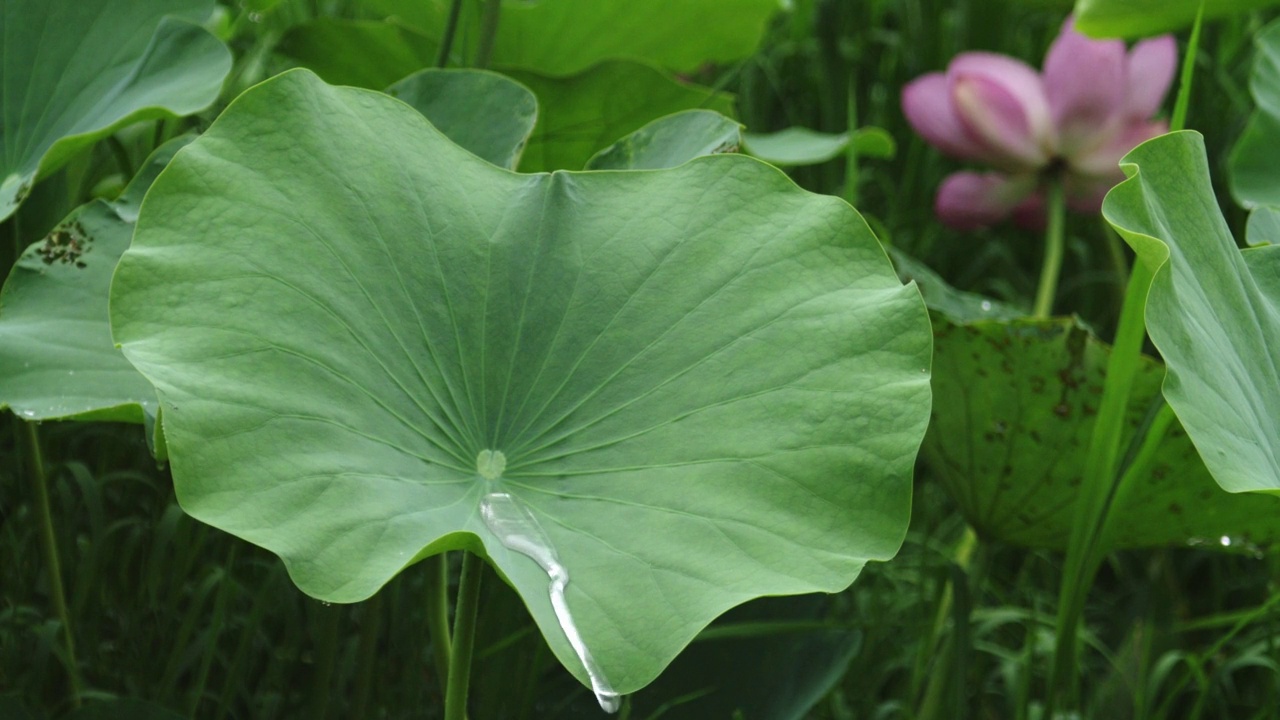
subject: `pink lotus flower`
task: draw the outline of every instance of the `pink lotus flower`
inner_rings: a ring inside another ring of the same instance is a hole
[[[1075,31],[1069,17],[1048,52],[1042,75],[1018,59],[987,52],[966,52],[953,59],[945,72],[924,75],[904,87],[901,104],[908,121],[918,133],[949,156],[988,164],[1000,172],[956,172],[945,179],[938,192],[934,207],[942,222],[962,230],[988,226],[1012,215],[1024,224],[1041,223],[1043,218],[1043,184],[1061,180],[1068,206],[1082,212],[1099,212],[1105,192],[1124,179],[1117,162],[1140,142],[1168,131],[1167,122],[1150,120],[1160,107],[1172,81],[1177,61],[1176,43],[1170,34],[1140,42],[1129,52],[1121,40],[1094,41]]]

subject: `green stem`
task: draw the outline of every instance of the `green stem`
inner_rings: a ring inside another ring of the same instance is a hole
[[[1205,0],[1201,0],[1183,61],[1180,77],[1179,89],[1170,123],[1170,131],[1175,132],[1185,128],[1187,114],[1192,88],[1195,62],[1199,44],[1205,5]]]
[[[47,477],[38,433],[35,423],[24,421],[30,475],[40,522],[40,542],[50,585],[50,592],[55,611],[61,626],[69,678],[72,690],[72,705],[78,709],[81,705],[81,684],[75,650],[71,622],[64,589],[47,485]]]
[[[332,692],[337,661],[342,606],[337,606],[324,603],[317,609],[319,614],[315,663],[315,672],[311,694],[311,709],[308,717],[317,720],[322,720],[330,715]]]
[[[956,662],[970,643],[963,641],[967,636],[967,628],[959,625],[969,619],[967,589],[977,585],[978,577],[966,578],[973,564],[974,553],[979,547],[978,537],[971,526],[967,526],[953,553],[952,575],[948,580],[939,603],[928,648],[929,658],[935,660],[916,716],[917,720],[933,720],[955,711],[955,697],[947,697],[948,688],[954,693],[964,686],[956,674],[964,672],[966,663]],[[961,591],[966,593],[961,608],[956,605],[956,586],[961,584]],[[953,622],[952,633],[943,638],[948,618]]]
[[[482,13],[479,42],[474,64],[477,68],[486,69],[489,65],[494,47],[500,18],[502,0],[486,0]]]
[[[1073,703],[1078,650],[1076,632],[1087,594],[1106,549],[1104,534],[1116,494],[1127,474],[1122,478],[1119,472],[1120,443],[1125,429],[1125,417],[1145,335],[1144,310],[1153,275],[1146,264],[1140,261],[1135,264],[1127,289],[1115,341],[1107,367],[1103,393],[1092,434],[1065,563],[1060,591],[1055,650],[1046,717],[1053,717],[1054,706],[1060,694],[1067,693]]]
[[[224,618],[229,598],[235,585],[230,575],[235,564],[239,543],[232,545],[218,581],[219,586],[214,605],[212,620],[210,624],[209,639],[204,650],[197,676],[189,713],[191,717],[200,717],[200,706],[203,699],[214,657],[218,654],[218,648],[224,626]]]
[[[465,720],[468,689],[478,613],[479,593],[483,570],[483,560],[472,553],[465,552],[463,559],[456,604],[450,667],[445,702],[444,720]]]
[[[845,153],[846,164],[844,189],[843,198],[852,206],[857,207],[858,199],[859,168],[857,152],[854,140],[857,129],[856,75],[850,73],[848,81],[847,119],[846,123],[849,140]]]
[[[128,151],[120,140],[114,135],[107,136],[107,143],[117,164],[117,168],[123,175],[126,183],[134,177],[135,169],[129,155]]]
[[[1103,229],[1108,259],[1116,278],[1119,295],[1117,299],[1118,304],[1122,302],[1130,271],[1129,263],[1123,248],[1124,242],[1106,220],[1100,217]]]
[[[1045,252],[1032,316],[1037,319],[1046,319],[1051,315],[1063,259],[1064,245],[1065,203],[1063,188],[1060,180],[1055,179],[1050,184],[1047,203],[1048,223],[1046,233]]]
[[[7,276],[11,269],[11,265],[15,264],[21,257],[25,249],[22,241],[21,230],[21,213],[19,207],[9,219],[11,230],[12,243],[13,249],[11,261],[0,267],[0,270]]]
[[[355,691],[353,697],[352,711],[350,717],[356,718],[373,717],[368,707],[372,692],[374,671],[377,664],[377,647],[380,630],[383,600],[383,593],[377,593],[362,606],[360,639],[357,654],[357,674]]]
[[[440,687],[441,697],[447,694],[450,659],[451,634],[449,629],[448,568],[448,555],[443,552],[427,559],[427,625],[433,652],[433,660]]]
[[[444,34],[442,38],[435,64],[439,69],[447,66],[458,24],[461,11],[462,0],[452,0],[449,13],[447,17]]]

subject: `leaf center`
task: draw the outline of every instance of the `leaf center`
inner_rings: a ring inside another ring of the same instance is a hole
[[[477,456],[476,465],[478,473],[487,480],[495,481],[500,478],[506,467],[506,459],[503,452],[485,449],[481,451]]]

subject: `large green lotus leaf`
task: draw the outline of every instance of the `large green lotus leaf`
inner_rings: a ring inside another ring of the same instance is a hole
[[[375,89],[382,89],[403,78],[434,63],[436,43],[394,24],[377,20],[351,20],[323,17],[291,27],[282,38],[276,50],[318,74],[330,83]]]
[[[3,56],[3,119],[0,129],[3,163],[0,167],[0,220],[9,216],[23,200],[36,178],[59,167],[78,151],[130,122],[153,117],[191,114],[213,103],[232,64],[229,50],[213,36],[195,24],[164,16],[173,15],[200,21],[213,9],[212,0],[6,0],[0,10],[0,52]]]
[[[810,195],[761,162],[730,155],[701,158],[669,171],[513,174],[479,160],[449,142],[412,109],[379,93],[328,86],[305,70],[269,80],[240,96],[202,138],[179,155],[148,194],[134,240],[112,283],[112,325],[126,355],[159,389],[178,498],[191,515],[278,553],[304,592],[338,603],[362,600],[419,557],[462,546],[484,553],[520,593],[557,656],[583,681],[591,680],[563,627],[573,629],[615,691],[630,692],[648,683],[712,617],[754,596],[843,589],[867,560],[892,557],[906,530],[912,462],[928,416],[929,331],[919,294],[894,278],[883,251],[859,216],[837,199]],[[573,622],[562,623],[549,597],[562,592]]]
[[[539,101],[540,120],[522,158],[520,169],[527,172],[582,168],[593,155],[619,138],[639,130],[647,124],[663,116],[690,109],[708,109],[730,117],[733,113],[732,96],[709,89],[677,82],[653,67],[627,61],[605,62],[573,77],[555,78],[513,69],[506,73],[533,90]]]
[[[1255,58],[1250,81],[1250,89],[1257,106],[1231,153],[1229,161],[1229,176],[1233,195],[1240,204],[1249,208],[1280,204],[1280,152],[1277,148],[1280,137],[1280,20],[1268,25],[1254,37]]]
[[[389,87],[386,92],[412,106],[424,115],[446,136],[474,154],[500,167],[514,169],[535,124],[537,113],[537,102],[532,92],[513,80],[492,72],[468,69],[449,70],[429,69],[414,74]]]
[[[676,81],[655,67],[629,61],[608,61],[570,77],[553,77],[522,69],[506,69],[502,72],[533,91],[537,99],[539,122],[521,158],[520,170],[529,172],[582,168],[594,155],[622,137],[639,131],[648,123],[677,112],[702,108],[732,117],[733,103],[731,95]],[[287,53],[330,83],[381,89],[429,64],[428,51],[418,47],[405,29],[383,21],[346,21],[323,19],[291,30],[282,46]]]
[[[961,507],[967,519],[986,536],[1024,546],[1063,549],[1068,544],[1094,420],[1101,397],[1109,348],[1072,319],[957,322],[935,311],[934,414],[923,452],[934,472]],[[1183,429],[1175,423],[1157,450],[1150,468],[1116,500],[1113,542],[1116,547],[1173,546],[1220,539],[1265,545],[1280,540],[1280,498],[1232,494],[1218,488]],[[1139,364],[1120,447],[1125,448],[1160,393],[1165,368],[1145,356]]]
[[[1121,162],[1128,179],[1112,190],[1104,203],[1103,214],[1155,273],[1146,309],[1148,333],[1170,369],[1163,391],[1216,480],[1228,491],[1280,491],[1280,289],[1272,282],[1276,253],[1255,251],[1242,256],[1219,210],[1211,184],[1201,135],[1186,130],[1157,138],[1138,146]]]
[[[712,154],[737,151],[740,141],[740,126],[737,122],[718,113],[706,110],[687,110],[657,119],[600,151],[587,162],[586,170],[635,170],[672,168],[697,157]]]
[[[30,246],[15,264],[0,294],[0,408],[8,407],[26,420],[85,419],[139,422],[155,417],[158,405],[152,385],[129,363],[112,341],[107,308],[109,286],[119,257],[129,246],[142,198],[164,166],[191,138],[178,138],[156,150],[118,200],[110,202],[98,200],[79,207],[57,225],[47,238]]]
[[[1077,0],[1075,7],[1076,27],[1082,32],[1095,37],[1141,37],[1180,29],[1192,25],[1202,0]],[[1204,3],[1206,19],[1248,11],[1278,4],[1277,0],[1208,0]]]
[[[778,0],[682,0],[676,4],[662,0],[542,0],[538,2],[505,2],[503,7],[492,59],[495,66],[517,67],[553,76],[573,75],[605,60],[630,59],[677,71],[691,71],[708,62],[725,63],[751,56],[765,33],[770,17],[781,8]],[[450,4],[447,0],[365,0],[367,9],[427,36],[435,45],[442,34]],[[462,36],[454,47],[461,52],[476,46],[477,21],[460,25]]]

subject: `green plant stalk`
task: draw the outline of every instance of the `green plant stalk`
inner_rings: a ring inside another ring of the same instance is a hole
[[[224,619],[229,598],[235,585],[230,578],[230,573],[235,564],[239,544],[232,544],[220,578],[218,591],[215,601],[209,635],[198,672],[190,707],[190,716],[199,717],[200,704],[204,694],[213,660],[216,655],[224,624]]]
[[[205,622],[205,608],[211,592],[201,592],[196,594],[184,612],[183,619],[173,637],[174,639],[160,684],[162,697],[172,697],[175,705],[183,695],[182,682],[182,675],[186,665],[184,657],[194,638],[198,636],[198,630]],[[188,577],[192,574],[191,562],[178,564],[178,570],[173,574],[177,577]],[[203,532],[197,532],[197,537],[203,537]],[[199,553],[187,553],[188,557]],[[204,544],[199,542],[196,547]]]
[[[1118,291],[1117,303],[1122,305],[1124,292],[1130,272],[1129,264],[1123,248],[1124,244],[1118,233],[1110,225],[1106,220],[1099,217],[1102,228],[1109,262],[1115,275]]]
[[[1170,122],[1170,131],[1174,132],[1184,129],[1191,95],[1194,66],[1199,45],[1205,5],[1205,0],[1201,0],[1183,61],[1180,75],[1178,95],[1175,102],[1175,107]]]
[[[858,203],[859,187],[859,167],[856,147],[853,140],[857,129],[856,75],[850,73],[848,83],[847,116],[847,130],[849,141],[845,151],[845,158],[846,162],[843,198],[852,206],[856,208]]]
[[[450,663],[451,634],[449,629],[448,568],[448,554],[440,553],[425,560],[428,566],[426,579],[427,591],[426,603],[427,607],[427,625],[433,652],[433,660],[442,698],[447,694]]]
[[[439,68],[447,67],[461,12],[462,0],[452,0],[443,35],[437,56],[435,66]]]
[[[1125,416],[1145,337],[1144,317],[1146,297],[1152,281],[1152,273],[1144,262],[1138,261],[1129,280],[1115,341],[1108,364],[1102,399],[1092,434],[1061,583],[1054,658],[1045,717],[1052,717],[1057,698],[1069,689],[1074,703],[1074,681],[1078,651],[1075,635],[1088,591],[1106,549],[1103,539],[1110,509],[1122,480],[1118,472],[1120,441],[1124,430]]]
[[[308,717],[317,720],[331,716],[330,709],[334,677],[337,661],[341,615],[342,608],[325,603],[318,609],[320,614],[316,654],[316,664],[311,693],[311,708]]]
[[[371,717],[369,703],[372,693],[374,671],[378,663],[377,654],[377,647],[381,626],[383,602],[383,592],[378,592],[362,606],[361,629],[356,661],[357,673],[355,689],[350,717],[356,718]]]
[[[22,243],[19,208],[13,214],[8,221],[11,227],[12,249],[12,257],[9,263],[6,263],[3,267],[6,274],[10,271],[10,265],[15,264],[22,255],[25,248]]]
[[[1035,319],[1047,319],[1051,315],[1060,275],[1064,251],[1065,199],[1062,181],[1056,177],[1050,183],[1047,201],[1048,223],[1046,233],[1045,252],[1032,315]]]
[[[444,720],[465,720],[468,689],[478,612],[480,584],[483,572],[483,560],[471,552],[464,552],[456,604],[451,657],[445,702]]]
[[[1127,286],[1116,338],[1108,364],[1102,400],[1089,447],[1085,474],[1067,554],[1060,591],[1057,636],[1045,717],[1053,717],[1059,695],[1069,688],[1074,705],[1076,667],[1078,651],[1075,635],[1088,591],[1102,558],[1105,547],[1103,540],[1110,508],[1117,493],[1133,472],[1118,475],[1119,441],[1145,334],[1145,303],[1154,272],[1139,259],[1135,264]],[[1170,125],[1173,132],[1184,127],[1191,93],[1195,59],[1200,37],[1205,2],[1201,1],[1183,62],[1179,91]],[[1143,450],[1154,443],[1143,437]]]
[[[965,671],[964,663],[953,662],[969,647],[968,628],[959,626],[967,622],[970,615],[969,588],[978,586],[981,581],[982,562],[968,581],[965,574],[971,569],[975,552],[980,549],[978,537],[971,526],[966,525],[963,534],[954,551],[951,572],[940,599],[928,645],[929,656],[937,659],[916,715],[916,720],[931,720],[944,717],[956,710],[955,698],[946,698],[946,692],[949,687],[954,694],[964,686],[957,675]],[[956,586],[964,593],[962,608],[956,605]],[[953,621],[952,634],[943,639],[946,624],[949,618]]]
[[[259,587],[251,609],[240,635],[237,646],[225,671],[225,678],[219,698],[217,711],[211,716],[212,720],[223,720],[231,711],[235,692],[243,690],[247,683],[243,682],[244,670],[252,643],[272,597],[264,588],[272,588],[264,581]]]
[[[496,40],[501,12],[502,0],[486,0],[482,13],[478,46],[474,64],[476,68],[485,69],[489,66]]]
[[[848,73],[848,64],[840,52],[839,21],[840,0],[818,0],[813,6],[813,34],[817,44],[819,73],[818,79],[825,88],[818,96],[821,129],[832,131],[841,126],[840,110],[842,95],[846,92],[847,84],[841,76]],[[837,163],[831,162],[813,168],[813,172],[823,187],[834,188],[839,187],[841,180]],[[852,119],[846,119],[844,125],[852,123]]]
[[[137,173],[128,152],[128,151],[116,135],[110,135],[107,139],[107,143],[112,153],[118,169],[124,177],[126,183]]]
[[[71,621],[64,589],[47,485],[47,479],[38,431],[33,422],[22,422],[25,432],[28,465],[40,523],[40,544],[45,563],[46,572],[49,577],[51,599],[61,626],[68,673],[72,691],[71,701],[74,707],[80,708],[82,687],[76,658]]]

